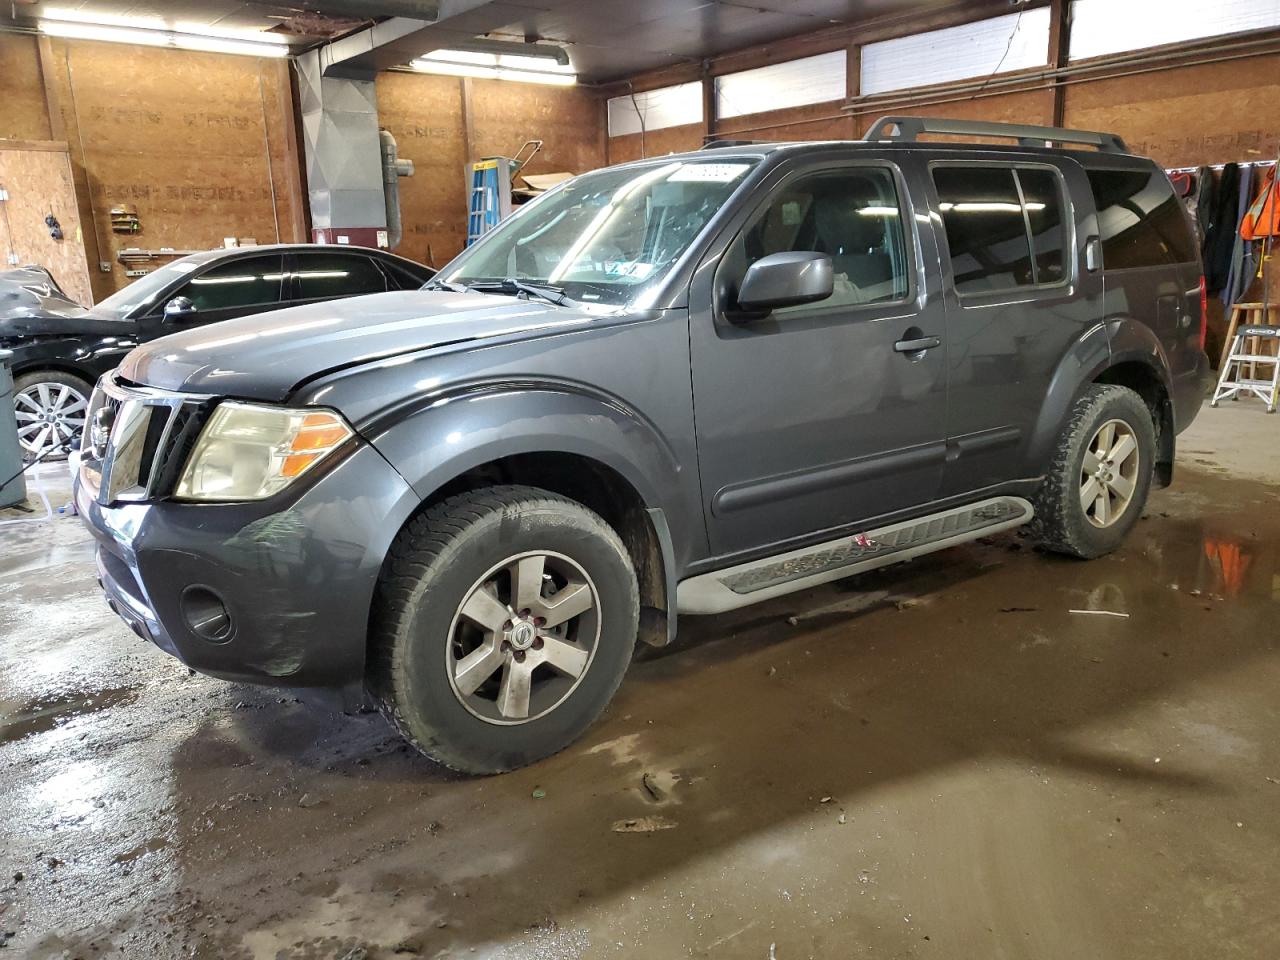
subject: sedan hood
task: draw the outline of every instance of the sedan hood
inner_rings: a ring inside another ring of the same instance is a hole
[[[120,368],[121,376],[135,383],[168,390],[270,401],[284,400],[297,385],[337,369],[455,344],[538,336],[589,325],[595,313],[593,308],[565,307],[502,295],[419,290],[377,294],[286,309],[225,322],[151,341],[128,354]]]
[[[66,296],[46,269],[39,267],[24,267],[0,272],[0,338],[108,334],[118,334],[121,329],[120,321],[85,309]]]

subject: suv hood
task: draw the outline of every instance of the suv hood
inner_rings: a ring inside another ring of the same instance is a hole
[[[566,307],[504,295],[416,290],[376,294],[285,309],[224,322],[169,336],[146,344],[129,353],[120,367],[120,375],[131,382],[161,389],[269,401],[283,401],[297,385],[334,370],[448,345],[529,337],[590,325],[601,308]]]

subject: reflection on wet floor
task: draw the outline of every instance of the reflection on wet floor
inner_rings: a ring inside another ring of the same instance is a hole
[[[74,718],[130,702],[136,694],[136,687],[121,687],[80,693],[68,693],[39,697],[13,709],[0,702],[0,744],[11,742],[34,734],[46,732]]]
[[[403,958],[816,957],[1254,958],[1272,951],[1280,769],[1280,641],[1273,626],[1280,569],[1278,488],[1182,471],[1175,488],[1157,493],[1131,539],[1119,553],[1088,564],[1040,554],[1017,536],[1004,536],[721,617],[689,618],[675,647],[634,665],[612,709],[579,745],[531,769],[479,781],[450,775],[408,751],[377,714],[339,716],[302,694],[234,686],[194,675],[133,637],[101,604],[75,525],[57,527],[53,544],[23,539],[21,574],[0,573],[0,923],[15,956],[339,960]],[[1073,616],[1074,609],[1129,616]]]

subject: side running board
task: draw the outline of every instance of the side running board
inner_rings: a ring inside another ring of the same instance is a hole
[[[690,578],[677,584],[677,607],[680,614],[711,614],[731,610],[936,551],[1025,524],[1033,518],[1032,504],[1019,497],[999,497],[949,510]]]

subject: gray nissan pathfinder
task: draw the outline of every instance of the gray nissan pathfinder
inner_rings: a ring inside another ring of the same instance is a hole
[[[447,766],[478,774],[509,770],[564,749],[598,717],[623,679],[637,642],[661,647],[674,637],[678,615],[722,612],[1023,525],[1048,549],[1087,559],[1115,549],[1138,519],[1152,483],[1171,483],[1176,436],[1197,415],[1207,371],[1203,285],[1192,229],[1163,172],[1112,134],[902,117],[878,121],[865,141],[725,145],[598,170],[546,192],[465,251],[424,288],[292,308],[163,338],[136,348],[93,392],[79,465],[75,500],[98,541],[98,572],[109,604],[135,631],[196,670],[229,680],[368,692],[415,747]],[[1009,145],[924,141],[926,133],[1011,140]]]

